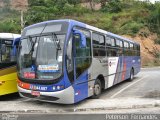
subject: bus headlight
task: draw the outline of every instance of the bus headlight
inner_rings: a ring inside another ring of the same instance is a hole
[[[57,86],[57,89],[60,90],[60,86]]]
[[[56,88],[57,87],[53,86],[53,90],[56,90]]]

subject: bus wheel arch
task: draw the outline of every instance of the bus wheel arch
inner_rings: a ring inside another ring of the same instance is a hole
[[[130,74],[129,81],[132,81],[134,78],[134,68],[132,67],[130,71]]]
[[[103,75],[100,75],[96,78],[100,80],[101,84],[101,87],[103,91],[105,88],[105,80]]]
[[[103,75],[99,75],[95,81],[94,85],[94,89],[93,93],[94,93],[92,97],[93,98],[99,98],[100,95],[102,91],[102,89],[105,89],[105,83]]]

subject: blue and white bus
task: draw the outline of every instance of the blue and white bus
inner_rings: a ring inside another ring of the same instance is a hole
[[[120,36],[74,20],[52,20],[32,25],[24,29],[21,37],[21,41],[19,50],[18,61],[18,87],[19,93],[22,97],[31,98],[43,101],[58,103],[71,104],[76,103],[89,97],[92,96],[96,98],[101,94],[102,90],[110,87],[125,80],[132,80],[134,76],[140,71],[141,64],[140,51],[140,45],[136,42],[130,40]]]

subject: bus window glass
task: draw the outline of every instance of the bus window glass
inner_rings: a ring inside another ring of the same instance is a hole
[[[12,41],[9,41],[9,40],[2,40],[2,42],[1,42],[2,44],[0,45],[1,51],[0,52],[1,54],[0,55],[1,57],[0,58],[1,58],[1,62],[3,62],[3,63],[9,63],[9,62],[12,62],[12,60],[11,60],[11,55],[12,55]],[[5,52],[4,54],[2,54],[3,52],[2,52],[4,50]],[[3,46],[5,46],[5,48]],[[4,49],[5,49],[5,50]]]
[[[123,48],[123,41],[120,41],[120,47]]]
[[[116,39],[116,47],[120,47],[120,41]]]
[[[68,74],[69,79],[72,83],[74,79],[73,65],[72,52],[72,35],[69,40],[67,45],[67,49],[66,62],[66,66]]]
[[[113,38],[109,39],[111,40],[111,46],[114,47],[115,47],[115,39]]]
[[[106,39],[106,46],[111,46],[111,40],[109,36],[107,36]]]
[[[105,37],[103,35],[95,33],[92,34],[93,39],[92,37],[93,41],[93,56],[95,57],[99,57],[106,56],[105,45]],[[98,41],[98,44],[95,44],[95,41]]]
[[[107,48],[107,56],[110,57],[116,57],[117,55],[117,49],[113,48]]]
[[[89,36],[84,35],[86,36],[86,47],[80,47],[80,42],[79,42],[81,38],[80,39],[80,35],[79,38],[77,35],[76,39],[74,35],[74,38],[75,43],[76,57],[75,55],[76,59],[76,78],[77,78],[90,66],[92,58],[91,60],[91,37]],[[88,30],[87,32],[89,32]]]
[[[93,32],[92,38],[93,40],[93,44],[98,45],[99,45],[99,38],[98,34],[94,34]]]
[[[99,41],[100,45],[104,45],[103,46],[105,45],[105,40],[104,36],[100,35],[99,36]]]

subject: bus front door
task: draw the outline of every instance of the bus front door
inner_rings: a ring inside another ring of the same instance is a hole
[[[75,97],[74,101],[77,102],[82,100],[88,97],[88,78],[89,74],[88,69],[91,63],[91,57],[89,52],[91,51],[87,49],[90,49],[90,43],[88,48],[87,44],[83,46],[79,45],[81,44],[80,39],[81,41],[81,35],[83,34],[79,35],[81,34],[76,34],[75,36],[74,34],[73,50],[74,56],[73,54],[74,58],[74,99]]]

